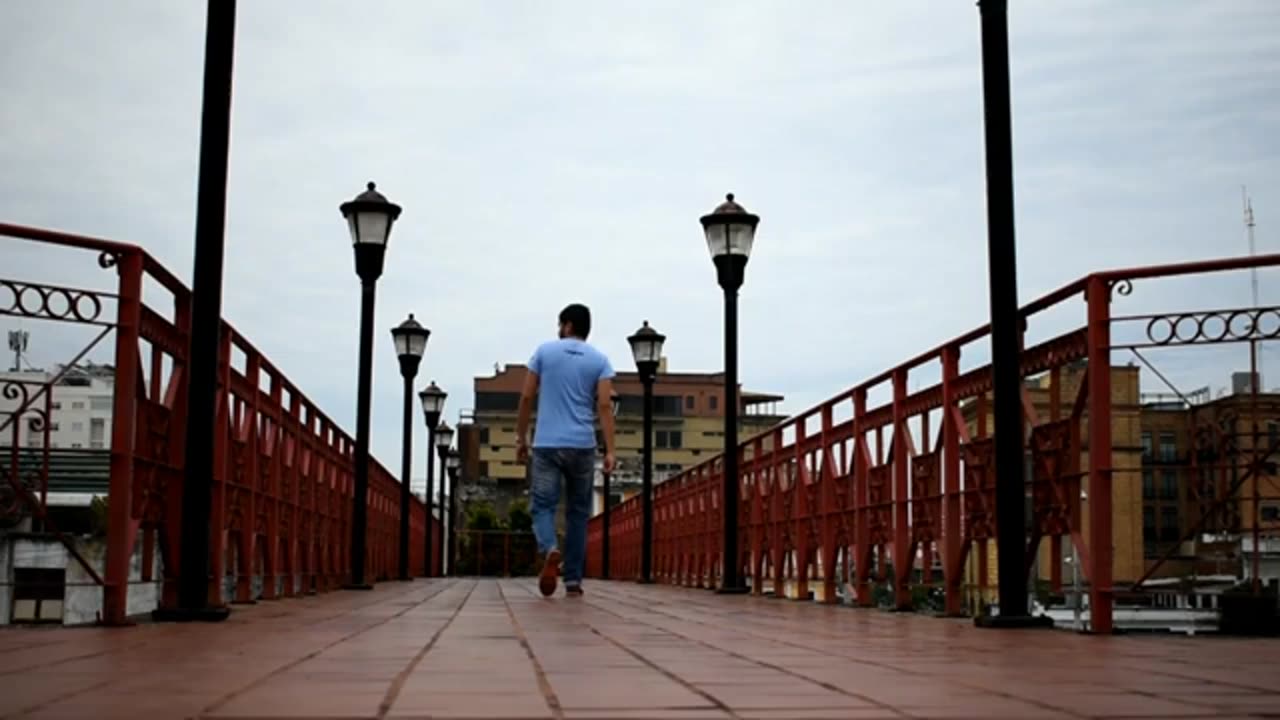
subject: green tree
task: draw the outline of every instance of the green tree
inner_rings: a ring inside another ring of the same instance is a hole
[[[467,505],[464,527],[469,530],[475,530],[480,531],[487,530],[502,529],[503,524],[492,505],[485,500]]]
[[[508,508],[507,527],[511,530],[517,532],[532,532],[533,523],[528,500],[521,498],[512,501]]]

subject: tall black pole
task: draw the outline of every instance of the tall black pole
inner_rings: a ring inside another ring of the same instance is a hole
[[[427,520],[424,547],[426,562],[425,577],[433,577],[434,573],[433,561],[434,507],[434,501],[433,494],[434,488],[433,467],[435,435],[434,424],[428,421],[426,483],[424,502],[426,506]]]
[[[355,453],[351,547],[351,577],[347,589],[371,589],[365,578],[370,419],[374,313],[376,280],[361,278],[361,313],[358,378],[357,417],[357,429]]]
[[[981,621],[988,625],[1025,624],[1029,618],[1027,597],[1026,534],[1022,410],[1021,406],[1020,327],[1016,277],[1014,199],[1010,90],[1006,0],[980,0],[987,184],[988,240],[994,421],[999,607],[999,617]]]
[[[737,335],[738,331],[737,302],[737,289],[741,283],[740,274],[736,282],[725,287],[725,378],[724,395],[725,427],[724,432],[722,510],[723,514],[723,571],[721,592],[729,593],[740,592],[745,588],[740,573],[738,534],[739,494],[738,461],[738,400]]]
[[[654,378],[646,374],[641,377],[643,389],[642,491],[642,530],[641,583],[652,583],[653,513],[653,388]]]
[[[447,474],[447,448],[439,453],[439,479],[440,483],[439,494],[439,505],[441,509],[441,526],[442,530],[441,541],[441,553],[442,557],[441,566],[441,576],[450,576],[454,573],[450,555],[450,535],[452,531],[452,520],[449,514],[449,509],[451,505],[451,498],[446,498],[446,489],[448,485]]]
[[[413,386],[414,375],[404,371],[402,362],[402,373],[404,377],[403,403],[402,454],[402,469],[400,495],[399,550],[399,580],[404,581],[411,580],[409,560],[410,544],[410,521],[412,452],[413,422]],[[429,517],[427,527],[429,533]]]
[[[449,523],[448,528],[449,532],[447,544],[450,568],[454,568],[456,561],[456,541],[457,533],[455,525],[457,520],[456,505],[456,498],[458,487],[458,472],[449,472],[449,485],[450,489],[449,494],[448,505]]]
[[[605,471],[603,475],[603,485],[604,505],[602,515],[602,540],[601,544],[602,550],[601,577],[606,580],[610,579],[610,551],[611,517],[610,497],[611,493],[611,472]]]
[[[191,335],[188,371],[185,452],[185,472],[182,485],[181,557],[177,612],[157,614],[175,619],[223,620],[230,612],[218,601],[210,608],[210,569],[211,521],[218,361],[219,357],[226,198],[233,73],[236,0],[209,0],[207,7],[206,44],[203,89],[197,211],[191,307]]]

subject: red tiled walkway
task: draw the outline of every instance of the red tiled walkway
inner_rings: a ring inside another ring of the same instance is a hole
[[[239,609],[222,625],[145,625],[130,629],[14,630],[0,632],[0,717],[37,719],[142,718],[684,718],[1123,718],[1260,717],[1280,712],[1280,641],[1217,638],[1093,637],[1044,630],[1015,633],[977,630],[965,622],[631,584],[591,584],[586,600],[541,599],[530,580],[421,580],[408,584],[384,583],[371,593],[341,593]]]

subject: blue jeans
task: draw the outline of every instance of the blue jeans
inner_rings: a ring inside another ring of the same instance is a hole
[[[565,541],[562,552],[563,575],[566,586],[580,585],[584,571],[587,523],[591,509],[596,449],[577,449],[533,448],[531,462],[531,511],[534,529],[539,551],[545,553],[557,547],[556,516],[562,482],[566,490],[567,499]]]

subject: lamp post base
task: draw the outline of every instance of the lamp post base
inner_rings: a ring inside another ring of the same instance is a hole
[[[369,591],[373,590],[373,585],[366,583],[354,584],[356,583],[347,583],[342,586],[342,590]]]
[[[1055,621],[1050,617],[1045,615],[1003,616],[996,616],[981,616],[974,619],[975,626],[979,628],[992,629],[1007,629],[1011,630],[1024,629],[1052,629]]]
[[[221,607],[184,608],[158,609],[152,612],[152,619],[156,622],[220,622],[226,620],[230,614],[230,607]]]

